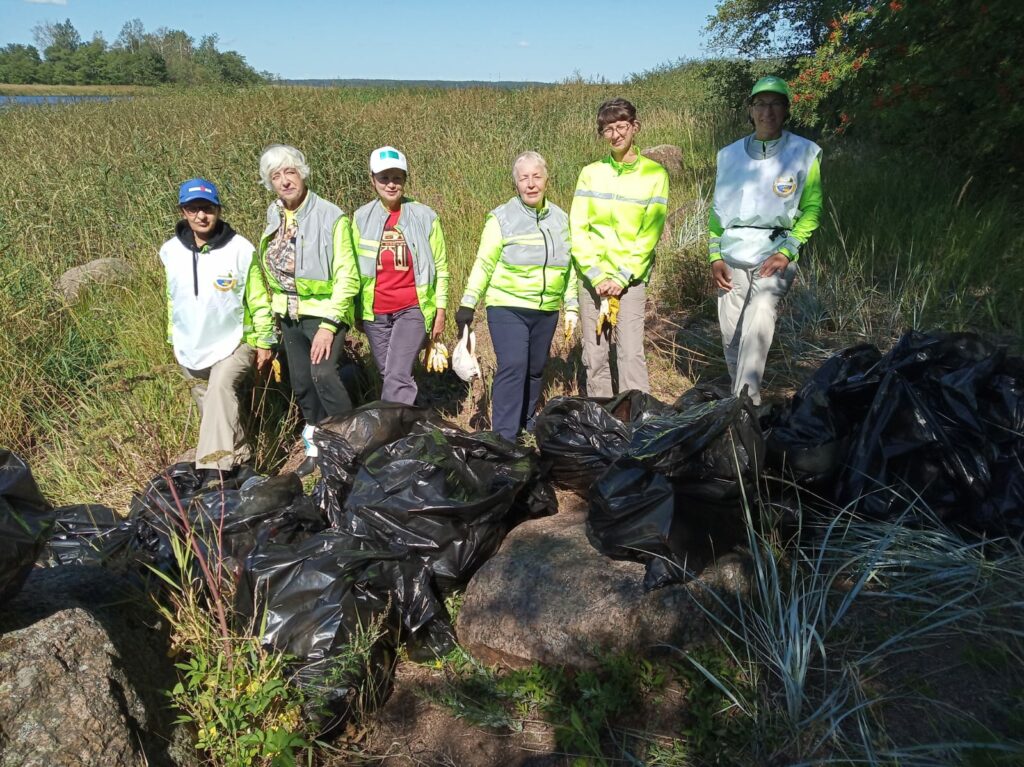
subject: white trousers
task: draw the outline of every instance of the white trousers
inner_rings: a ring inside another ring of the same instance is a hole
[[[731,291],[718,291],[718,312],[725,358],[732,383],[732,392],[737,396],[745,385],[754,404],[760,404],[760,391],[768,352],[773,339],[779,301],[787,294],[797,275],[797,265],[793,262],[784,270],[766,278],[758,275],[760,266],[748,268],[730,267],[732,284]]]
[[[252,366],[255,353],[253,348],[244,343],[238,346],[232,354],[206,369],[194,370],[182,367],[183,372],[192,384],[191,392],[200,412],[200,428],[195,461],[197,469],[218,469],[226,471],[251,458],[251,452],[245,441],[245,436],[240,420],[238,388]]]

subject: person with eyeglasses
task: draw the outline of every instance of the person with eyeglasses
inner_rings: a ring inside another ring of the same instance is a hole
[[[748,105],[748,117],[754,132],[722,149],[717,155],[717,175],[709,221],[709,258],[714,282],[718,290],[718,312],[724,351],[733,393],[737,395],[745,388],[755,404],[760,404],[762,381],[768,353],[774,336],[778,305],[796,279],[799,251],[819,225],[823,202],[820,168],[821,147],[783,128],[789,117],[790,89],[785,80],[770,75],[757,81],[751,89]]]
[[[302,477],[315,471],[318,450],[312,441],[315,424],[327,417],[342,415],[352,410],[352,401],[340,374],[346,334],[353,324],[358,284],[350,220],[339,207],[317,195],[306,186],[310,170],[303,152],[292,146],[277,144],[266,147],[259,160],[259,173],[264,186],[277,196],[267,209],[267,222],[259,246],[259,262],[266,280],[274,314],[278,319],[286,357],[290,383],[305,421],[302,434],[307,456],[294,473]]]
[[[221,218],[222,209],[218,190],[211,181],[195,177],[180,184],[178,202],[182,219],[175,225],[175,235],[164,243],[158,253],[166,274],[167,338],[185,377],[193,384],[191,391],[201,414],[195,464],[204,485],[226,480],[238,473],[252,457],[241,423],[238,389],[254,363],[261,371],[270,364],[275,338],[269,299],[259,273],[254,246]]]
[[[438,341],[444,329],[449,279],[446,245],[439,218],[431,208],[405,194],[409,170],[406,155],[390,145],[373,150],[369,159],[369,179],[377,198],[355,210],[353,218],[353,239],[356,248],[360,286],[360,318],[382,380],[381,400],[411,405],[415,403],[419,388],[412,373],[415,360],[427,340]]]
[[[609,358],[611,343],[616,347],[619,392],[631,389],[649,392],[649,381],[644,346],[646,291],[655,262],[655,249],[665,224],[669,190],[669,177],[662,165],[641,155],[633,141],[641,127],[633,103],[619,97],[600,104],[597,115],[597,133],[609,145],[610,155],[581,169],[569,214],[573,258],[579,275],[579,298],[583,345],[583,360],[586,371],[586,393],[594,398],[614,395]],[[617,320],[606,308],[618,301]],[[602,330],[606,319],[615,324],[608,330]]]

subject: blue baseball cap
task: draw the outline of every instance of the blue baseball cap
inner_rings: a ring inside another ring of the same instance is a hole
[[[208,201],[218,206],[221,205],[217,189],[213,183],[207,180],[200,178],[193,178],[182,183],[179,190],[179,205],[183,205],[189,202],[200,199]]]

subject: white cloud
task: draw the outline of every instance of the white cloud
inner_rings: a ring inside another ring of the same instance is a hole
[[[530,45],[529,41],[525,40],[520,40],[517,45],[522,48],[526,48],[530,47]]]
[[[67,6],[67,0],[24,0],[24,2],[32,4],[45,4],[61,6]]]

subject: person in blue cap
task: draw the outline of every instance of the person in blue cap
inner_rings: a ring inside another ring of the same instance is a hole
[[[269,298],[254,256],[256,248],[221,218],[221,204],[216,185],[205,179],[193,177],[180,185],[178,203],[182,219],[176,224],[174,236],[163,244],[159,253],[166,275],[167,311],[167,339],[186,378],[193,384],[192,393],[201,415],[195,464],[207,483],[228,478],[252,458],[240,421],[238,387],[254,363],[260,370],[269,367],[276,338]]]

